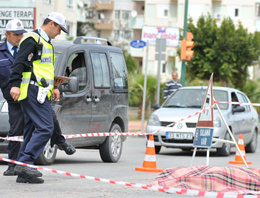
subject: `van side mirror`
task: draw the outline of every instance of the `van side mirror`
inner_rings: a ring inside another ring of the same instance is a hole
[[[244,112],[245,111],[245,107],[243,107],[239,105],[236,105],[232,107],[232,114],[236,113],[237,112]]]
[[[70,77],[71,79],[69,82],[62,86],[62,92],[68,92],[77,93],[79,89],[79,86],[77,77]]]

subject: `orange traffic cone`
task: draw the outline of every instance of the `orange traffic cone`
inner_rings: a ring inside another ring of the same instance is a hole
[[[164,170],[162,169],[158,169],[156,166],[155,150],[154,143],[154,137],[152,133],[150,136],[149,134],[149,138],[147,146],[145,158],[143,162],[143,167],[136,167],[135,170],[137,171],[154,172],[161,172]]]
[[[239,135],[238,146],[247,164],[252,164],[252,162],[248,162],[246,161],[245,150],[243,138],[243,135],[241,134]],[[237,149],[236,152],[235,161],[229,161],[229,164],[244,164],[244,162],[239,152],[238,151]]]

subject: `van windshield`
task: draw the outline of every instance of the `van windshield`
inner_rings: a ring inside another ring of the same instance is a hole
[[[201,108],[203,102],[205,97],[206,91],[206,89],[180,89],[177,91],[172,95],[170,97],[163,105],[162,107],[171,108]],[[228,95],[226,91],[218,90],[213,90],[213,94],[214,98],[218,101],[228,101]],[[220,109],[224,110],[228,109],[228,104],[223,104],[219,105]]]

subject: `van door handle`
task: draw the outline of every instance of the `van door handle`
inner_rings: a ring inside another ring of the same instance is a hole
[[[91,97],[87,95],[85,98],[86,100],[86,102],[91,102],[92,101]]]
[[[100,99],[96,96],[93,97],[93,98],[95,102],[100,102]]]

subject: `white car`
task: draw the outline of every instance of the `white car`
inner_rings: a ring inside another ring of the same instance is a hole
[[[192,115],[201,110],[201,106],[203,102],[206,93],[207,87],[195,86],[191,87],[185,87],[181,88],[170,96],[163,104],[160,108],[155,111],[150,117],[147,124],[146,131],[148,133],[158,132],[154,134],[155,149],[157,154],[160,152],[162,146],[169,148],[179,148],[185,151],[193,149],[193,142],[198,116],[193,116],[187,119],[187,116]],[[237,105],[218,103],[219,106],[224,117],[236,140],[238,140],[240,133],[243,134],[245,147],[246,152],[255,152],[257,147],[257,140],[259,129],[259,123],[257,111],[252,106],[246,105]],[[250,101],[246,95],[240,91],[232,88],[224,87],[213,87],[213,95],[216,100],[219,101],[229,102],[234,101],[246,103],[250,103]],[[213,137],[222,139],[231,140],[231,138],[225,125],[216,107],[214,109],[214,130]],[[227,143],[218,142],[212,141],[212,148],[216,148],[218,156],[226,156],[230,155],[231,145]],[[167,126],[174,122],[178,122],[171,126]],[[182,118],[186,118],[183,121],[179,122]]]

